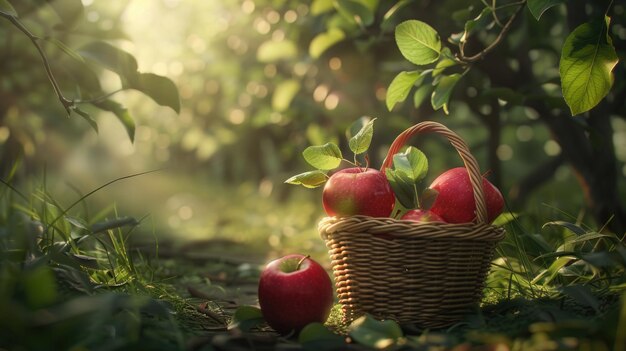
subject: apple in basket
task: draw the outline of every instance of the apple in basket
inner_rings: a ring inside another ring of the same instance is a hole
[[[393,209],[395,202],[395,197],[392,189],[385,175],[376,169],[368,168],[354,167],[340,170],[332,175],[325,184],[323,191],[323,206],[326,213],[330,216],[341,216],[364,215],[374,217],[389,217]]]
[[[412,209],[405,213],[401,218],[403,220],[407,220],[424,223],[441,222],[445,222],[440,216],[429,210],[417,209]]]
[[[324,323],[328,317],[333,304],[333,287],[330,277],[321,265],[309,257],[298,254],[291,254],[272,261],[266,265],[260,276],[258,291],[259,302],[264,319],[271,327],[280,333],[287,334],[293,331],[298,332],[308,324],[315,322]]]
[[[476,217],[476,208],[473,190],[468,172],[465,167],[458,167],[446,171],[440,175],[431,183],[430,188],[436,190],[438,194],[430,210],[442,218],[445,222],[452,223],[468,223],[473,221]],[[504,205],[504,200],[500,191],[491,183],[487,179],[483,177],[483,187],[485,200],[487,209],[488,221],[490,223],[502,212]]]

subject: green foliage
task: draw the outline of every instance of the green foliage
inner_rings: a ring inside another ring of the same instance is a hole
[[[261,310],[259,308],[252,306],[244,306],[246,305],[237,307],[234,313],[229,328],[236,328],[245,332],[247,332],[263,323],[264,321]]]
[[[570,108],[572,115],[576,115],[588,111],[599,103],[609,92],[613,84],[614,78],[612,72],[619,60],[611,39],[608,35],[608,28],[610,24],[610,19],[607,15],[604,20],[583,24],[572,31],[565,41],[562,51],[559,65],[564,98]]]
[[[527,3],[528,8],[536,20],[540,20],[541,17],[544,13],[546,11],[552,7],[565,3],[568,0],[529,0]]]
[[[395,322],[391,320],[378,321],[371,316],[366,315],[354,321],[348,328],[349,335],[357,342],[368,347],[379,349],[385,349],[395,344],[399,339],[403,337],[403,333],[399,325]]]
[[[395,32],[395,38],[399,49],[403,56],[409,61],[417,65],[426,65],[434,62],[439,58],[441,51],[441,40],[437,32],[427,24],[423,22],[415,20],[410,20],[402,23],[397,26]]]

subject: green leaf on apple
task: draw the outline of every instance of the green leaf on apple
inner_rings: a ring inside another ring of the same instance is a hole
[[[393,163],[395,170],[404,174],[415,183],[421,181],[426,175],[428,171],[428,161],[423,152],[414,147],[408,147],[404,153],[398,153],[393,156]]]
[[[337,145],[333,143],[327,143],[320,146],[310,146],[303,151],[303,155],[306,161],[312,166],[320,170],[331,170],[338,167],[343,159],[341,151]]]
[[[302,185],[308,188],[315,188],[320,186],[327,181],[328,177],[325,173],[319,170],[315,170],[313,171],[305,172],[291,177],[284,182],[288,184],[298,185]]]
[[[426,210],[430,209],[433,205],[437,197],[439,192],[437,190],[429,188],[425,188],[420,197],[420,208],[424,210]]]
[[[407,178],[404,174],[393,169],[387,168],[385,174],[394,193],[399,203],[404,207],[408,209],[419,207],[417,205],[417,200],[415,194],[415,188],[411,180]]]
[[[360,344],[370,347],[380,349],[384,349],[396,344],[403,336],[402,328],[393,320],[378,321],[369,315],[364,315],[353,322],[348,328],[348,330],[350,337]]]
[[[321,350],[340,349],[346,345],[345,338],[339,335],[334,333],[322,324],[317,322],[309,324],[302,329],[299,334],[298,341],[305,350]]]
[[[245,332],[249,331],[254,328],[265,322],[261,311],[259,308],[252,306],[244,305],[238,307],[235,311],[231,322],[228,329],[239,329]]]
[[[361,154],[366,152],[370,146],[373,135],[373,125],[376,118],[372,119],[365,116],[360,118],[356,121],[347,129],[346,133],[349,143],[349,147],[355,155]]]

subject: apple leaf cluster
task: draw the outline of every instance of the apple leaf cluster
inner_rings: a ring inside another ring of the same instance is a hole
[[[506,7],[487,6],[474,18],[467,21],[462,32],[452,34],[447,41],[458,47],[458,53],[454,55],[450,48],[443,46],[439,34],[429,25],[419,20],[406,20],[395,27],[395,38],[397,47],[406,60],[420,67],[416,70],[399,72],[389,85],[386,97],[387,108],[391,111],[396,104],[405,101],[414,87],[413,102],[415,108],[419,107],[429,95],[433,110],[442,109],[447,115],[449,102],[454,88],[461,78],[471,70],[473,63],[481,59],[498,45],[525,4],[538,22],[546,10],[566,1],[529,0],[519,2],[513,13],[509,14],[507,23],[502,24],[497,20],[499,11],[503,11]],[[602,18],[597,18],[580,25],[569,34],[562,46],[559,68],[562,96],[572,115],[581,114],[595,107],[607,96],[614,82],[613,70],[619,61],[609,30],[611,19],[607,14]],[[496,22],[501,26],[500,32],[491,44],[477,54],[470,56],[465,54],[465,46],[470,38],[478,32],[492,28]]]
[[[376,119],[372,119],[368,117],[361,117],[356,121],[347,129],[346,134],[348,145],[354,156],[353,161],[346,160],[337,144],[331,142],[321,145],[309,146],[302,153],[305,160],[317,170],[302,173],[291,177],[285,181],[285,183],[297,185],[302,185],[309,188],[314,188],[320,186],[325,183],[328,178],[327,172],[338,168],[343,161],[347,162],[356,166],[360,165],[356,157],[366,153],[371,143],[374,129],[373,126]]]
[[[404,152],[398,153],[393,156],[393,168],[386,168],[385,174],[395,194],[396,198],[403,207],[407,209],[412,209],[417,208],[428,209],[436,198],[437,192],[431,189],[425,189],[420,191],[422,180],[425,178],[428,171],[428,160],[424,153],[414,147],[410,146]]]

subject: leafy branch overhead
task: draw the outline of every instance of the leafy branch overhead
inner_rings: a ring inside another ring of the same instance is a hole
[[[466,21],[463,32],[453,34],[448,38],[448,42],[457,46],[458,54],[453,54],[451,49],[443,45],[437,31],[427,24],[416,20],[408,20],[399,24],[395,29],[395,39],[399,50],[406,60],[418,66],[417,70],[400,72],[391,82],[387,90],[386,105],[390,111],[398,104],[405,101],[414,87],[414,107],[418,108],[429,94],[433,110],[442,109],[447,115],[450,100],[455,86],[472,68],[473,63],[481,60],[500,44],[509,31],[517,16],[526,7],[538,22],[544,13],[555,6],[566,3],[566,0],[529,0],[496,7],[496,2],[483,8],[477,16]],[[593,108],[607,96],[614,82],[613,71],[619,61],[609,30],[611,21],[610,17],[605,14],[604,18],[594,18],[574,29],[567,37],[562,46],[559,69],[563,99],[570,109],[572,115],[583,113]],[[499,27],[494,40],[481,51],[471,56],[466,55],[465,47],[471,37],[480,31],[488,31],[495,27]],[[512,6],[516,6],[506,22],[500,21],[498,11],[503,12]]]
[[[151,73],[144,73],[139,71],[137,61],[133,55],[109,43],[102,41],[95,41],[89,42],[77,50],[68,47],[64,42],[53,37],[46,36],[45,40],[54,44],[71,60],[70,64],[64,65],[74,81],[76,98],[69,98],[60,86],[57,75],[53,70],[48,55],[40,43],[44,39],[32,33],[23,23],[14,7],[6,0],[0,0],[0,16],[8,21],[20,31],[29,38],[42,60],[44,68],[51,84],[58,99],[70,116],[73,111],[86,120],[94,130],[98,131],[97,123],[89,113],[78,106],[88,104],[101,110],[113,112],[126,129],[130,139],[134,139],[135,122],[129,112],[125,107],[110,99],[115,94],[121,91],[132,89],[139,91],[149,97],[159,105],[169,107],[177,113],[180,113],[180,100],[177,87],[169,78]],[[59,29],[68,28],[85,14],[81,1],[75,1],[71,9],[57,9],[52,1],[51,5],[63,22]],[[102,91],[96,71],[103,68],[112,71],[120,77],[121,87],[117,90],[107,93]]]

